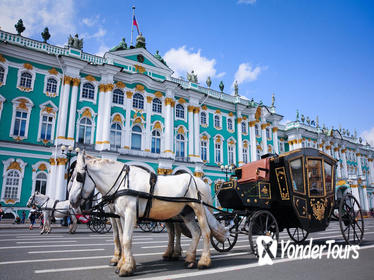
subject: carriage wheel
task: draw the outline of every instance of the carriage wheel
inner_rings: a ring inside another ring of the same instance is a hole
[[[155,222],[154,226],[152,230],[152,232],[157,233],[163,232],[165,229],[165,223],[159,222]]]
[[[297,227],[295,228],[287,228],[287,230],[288,234],[293,241],[298,244],[299,244],[306,240],[309,234],[309,232],[301,228]]]
[[[211,234],[211,243],[214,248],[219,252],[227,252],[231,250],[233,248],[237,241],[238,237],[238,225],[236,224],[235,223],[233,219],[227,219],[226,220],[224,216],[216,216],[217,220],[225,227],[229,227],[229,237],[225,239],[226,240],[222,243],[219,241]]]
[[[248,236],[251,249],[253,254],[258,258],[258,253],[256,241],[257,237],[262,236],[271,236],[275,240],[279,241],[279,228],[276,220],[272,213],[266,210],[261,210],[254,213],[250,220]]]
[[[350,194],[346,194],[340,201],[339,210],[339,221],[340,227],[343,237],[347,244],[360,244],[363,238],[364,232],[364,221],[362,213],[361,208],[357,200],[354,196]],[[355,210],[355,206],[357,210]]]

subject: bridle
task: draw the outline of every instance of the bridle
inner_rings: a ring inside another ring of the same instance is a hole
[[[27,204],[27,207],[31,207],[34,203],[35,199],[35,192],[34,192],[30,203]]]

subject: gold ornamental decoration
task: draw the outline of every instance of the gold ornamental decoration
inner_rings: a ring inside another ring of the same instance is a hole
[[[92,116],[91,112],[87,107],[82,114],[82,117],[87,117],[92,118]]]
[[[128,99],[132,98],[133,92],[129,91],[127,91],[126,94],[127,98],[130,98]]]
[[[53,114],[54,116],[55,110],[54,112],[54,108],[46,106],[42,109],[42,112],[44,112],[48,114]]]
[[[18,100],[19,102],[18,107],[17,105],[17,109],[29,110],[27,108],[27,105],[26,105],[28,102],[26,99],[22,98]]]
[[[163,96],[163,94],[159,91],[155,92],[154,95],[158,98],[164,97]]]
[[[6,60],[0,53],[0,62],[4,63]]]
[[[113,91],[114,87],[114,85],[112,84],[106,84],[105,90],[106,92],[110,92]]]
[[[203,105],[202,108],[202,110],[207,110],[207,106],[205,105]]]
[[[106,90],[106,85],[104,84],[100,84],[99,87],[99,91],[101,92],[105,92]]]
[[[47,166],[43,163],[41,163],[38,168],[39,170],[43,171],[47,170]]]
[[[197,177],[203,178],[202,177],[205,175],[203,174],[205,173],[201,172],[196,171],[195,173],[194,171],[194,176]]]
[[[126,86],[123,82],[120,81],[116,83],[116,87],[122,89]]]
[[[74,78],[72,79],[73,85],[74,86],[79,86],[80,82],[80,79],[78,78]]]
[[[316,201],[316,199],[311,199],[310,204],[312,208],[314,217],[319,221],[321,221],[324,217],[325,212],[327,204],[327,200],[323,199]]]
[[[87,80],[91,82],[96,81],[96,80],[93,76],[89,75],[88,75],[84,78]]]
[[[152,128],[157,129],[161,129],[161,125],[159,121],[157,121],[154,125],[154,127]]]
[[[7,171],[10,170],[17,170],[21,172],[21,168],[19,163],[16,161],[14,161],[8,166]]]
[[[183,98],[179,98],[181,99],[178,99],[178,103],[181,104],[187,103],[185,102],[187,101]]]
[[[51,69],[47,71],[52,75],[57,75],[58,73],[58,72],[55,68],[51,68]]]
[[[135,70],[140,73],[142,74],[146,72],[146,70],[143,66],[137,65],[133,65],[135,66]]]
[[[147,103],[151,103],[153,99],[151,96],[147,96],[146,100],[147,98]]]
[[[140,84],[137,84],[136,86],[136,90],[141,92],[144,91],[144,86]]]
[[[64,84],[69,84],[69,86],[72,80],[72,77],[66,76],[64,76]]]
[[[24,68],[30,70],[34,69],[33,68],[33,66],[32,65],[28,63],[24,63]]]
[[[113,121],[116,122],[122,123],[122,119],[120,115],[118,114],[117,114],[113,117]]]
[[[196,114],[198,114],[200,112],[200,108],[198,107],[194,107],[193,113],[194,112]]]

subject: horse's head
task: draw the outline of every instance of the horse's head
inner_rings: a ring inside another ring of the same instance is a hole
[[[30,208],[35,202],[35,196],[39,193],[37,192],[33,192],[35,193],[31,195],[26,205],[26,207]]]
[[[72,175],[68,186],[69,194],[69,200],[72,206],[75,208],[79,207],[81,200],[87,200],[92,191],[94,187],[94,183],[88,183],[89,179],[87,181],[87,171],[88,173],[87,167],[85,151],[78,153],[77,157],[76,166],[74,171]]]

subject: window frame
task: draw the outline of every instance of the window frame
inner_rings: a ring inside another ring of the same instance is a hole
[[[248,133],[248,128],[247,123],[246,121],[242,121],[241,124],[242,133],[243,135],[247,135]],[[244,131],[243,129],[244,127]]]
[[[137,92],[132,96],[132,108],[136,110],[144,110],[145,104],[144,100],[144,96],[141,93]],[[142,98],[140,99],[135,99],[136,96],[140,96]],[[139,103],[137,104],[139,105],[135,106],[135,102]],[[142,104],[142,106],[140,109],[140,104]]]
[[[94,81],[90,81],[86,79],[83,79],[80,84],[80,89],[79,102],[85,101],[90,102],[94,104],[96,104],[97,100],[98,88],[98,84],[96,80]],[[83,92],[84,86],[87,84],[89,84],[93,86],[93,99],[88,99],[90,98],[83,97]]]
[[[157,98],[153,98],[152,103],[152,113],[155,114],[160,114],[162,115],[163,110],[162,101],[161,99],[156,97]],[[154,111],[155,107],[161,110],[157,111],[159,110]],[[156,99],[159,103],[155,104]]]
[[[161,136],[162,134],[160,130],[158,129],[153,129],[151,133],[151,153],[156,154],[161,154]],[[159,150],[157,153],[157,141],[159,146]],[[158,133],[160,135],[154,135],[154,133]],[[153,140],[156,139],[155,142]],[[155,147],[153,144],[155,143]]]
[[[142,151],[143,145],[143,130],[141,126],[139,125],[133,125],[131,129],[131,136],[130,140],[131,138],[130,149],[133,150],[138,151]],[[134,149],[133,143],[134,145],[133,140],[133,135],[135,132],[135,135],[140,135],[140,147],[139,149],[135,148]],[[140,129],[140,133],[139,131],[135,131],[134,133],[134,128],[137,127]]]
[[[305,170],[304,167],[305,166],[304,161],[304,157],[302,156],[297,156],[299,157],[295,157],[288,160],[288,166],[290,174],[291,183],[292,191],[298,194],[305,195],[306,193],[306,189],[307,187],[309,192],[309,188],[306,186],[305,181],[306,183],[306,175],[304,171]],[[295,189],[293,185],[293,174],[291,166],[291,162],[298,160],[299,158],[301,161],[301,167],[303,179],[303,192],[301,192]]]
[[[11,158],[7,158],[9,159],[2,161],[3,165],[3,181],[1,194],[0,201],[1,201],[7,204],[11,204],[21,202],[20,201],[22,190],[22,186],[24,175],[25,168],[27,164],[27,163],[20,159]],[[7,174],[10,170],[11,171],[15,170],[20,173],[19,174],[19,179],[17,187],[17,196],[15,199],[9,198],[4,198],[5,192]],[[17,162],[18,167],[19,165],[20,171],[17,167],[10,168],[13,162]],[[9,200],[15,201],[11,203]]]
[[[186,138],[185,134],[181,133],[177,133],[175,137],[175,156],[176,158],[185,159],[187,154],[186,147]],[[183,152],[183,154],[178,155],[178,148],[180,148],[183,147],[182,151],[180,151],[181,153]],[[178,135],[179,136],[183,137],[183,139],[178,139]],[[177,145],[180,144],[179,146]]]
[[[208,125],[208,120],[209,116],[208,112],[204,111],[201,111],[200,114],[200,125],[204,127],[207,127]],[[205,116],[205,123],[202,122],[202,117],[203,113]]]
[[[321,197],[325,197],[326,195],[325,179],[324,172],[324,161],[322,158],[316,157],[306,157],[307,166],[306,170],[307,170],[306,178],[307,176],[307,184],[309,198],[310,197],[316,198]],[[321,178],[322,184],[323,191],[322,194],[316,195],[311,195],[310,192],[310,188],[309,171],[309,160],[316,160],[321,162],[321,172],[322,180]],[[304,183],[305,185],[305,182]]]
[[[36,75],[34,69],[33,71],[34,67],[32,70],[24,69],[19,69],[17,75],[17,88],[21,91],[26,92],[30,92],[34,90],[35,77]],[[21,86],[21,82],[22,76],[24,73],[27,73],[31,75],[31,79],[30,88]]]
[[[126,103],[126,98],[125,93],[122,89],[118,88],[115,88],[112,93],[112,106],[124,107]],[[123,104],[114,102],[115,96],[118,96],[118,100],[119,98],[120,100],[122,94],[122,100],[123,102]],[[121,94],[121,95],[116,95],[116,91],[117,93],[120,92]]]
[[[6,85],[8,72],[9,65],[7,60],[3,61],[5,62],[0,62],[0,66],[4,69],[3,77],[3,81],[0,81],[0,87],[4,86]],[[18,83],[17,84],[18,86]]]
[[[186,113],[185,106],[182,104],[178,103],[177,105],[176,103],[175,110],[175,119],[184,120],[186,119]],[[178,116],[178,112],[180,112],[179,114],[183,113],[183,116]],[[177,109],[180,108],[179,110]]]
[[[28,137],[29,126],[32,109],[34,105],[30,99],[22,96],[21,96],[12,100],[13,105],[12,116],[11,125],[10,130],[9,137],[16,139],[16,138],[22,140],[27,139]],[[16,118],[16,113],[17,111],[22,112],[26,112],[27,116],[25,128],[25,134],[24,136],[14,135],[14,129]]]
[[[123,144],[123,134],[124,136],[123,130],[123,126],[120,122],[116,121],[112,121],[110,127],[110,150],[114,150],[115,151],[122,148]],[[113,145],[111,140],[112,140],[113,125],[115,125],[119,126],[119,130],[117,129],[115,129],[115,139],[117,138],[117,134],[119,131],[119,146],[115,145]]]
[[[235,131],[234,130],[234,122],[232,118],[230,117],[228,118],[227,119],[227,130],[231,132]],[[230,130],[229,123],[231,123],[231,128]]]
[[[213,121],[214,125],[214,129],[215,128],[219,130],[222,129],[222,116],[219,114],[214,114]],[[216,125],[216,120],[218,120],[219,124],[219,126]]]

